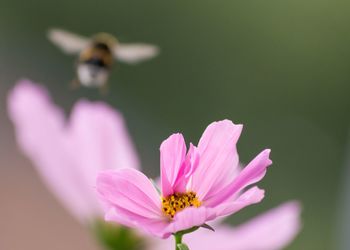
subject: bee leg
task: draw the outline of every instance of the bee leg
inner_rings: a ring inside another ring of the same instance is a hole
[[[80,87],[80,83],[78,79],[76,78],[72,80],[70,85],[70,89],[73,90],[78,89]]]
[[[105,83],[101,86],[99,87],[99,91],[101,95],[106,96],[108,94],[109,90],[109,86],[107,82]]]

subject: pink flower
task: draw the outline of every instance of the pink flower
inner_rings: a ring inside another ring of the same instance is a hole
[[[235,228],[221,225],[216,227],[216,231],[212,232],[204,229],[200,229],[192,234],[188,237],[184,236],[189,248],[193,250],[250,250],[278,250],[283,248],[289,244],[295,237],[299,231],[301,226],[300,219],[300,206],[298,202],[289,202],[281,205]],[[174,244],[173,240],[155,240],[149,250],[172,250]]]
[[[15,126],[17,139],[21,149],[32,162],[45,183],[72,214],[83,221],[94,219],[98,216],[102,216],[103,212],[96,196],[95,183],[97,172],[104,169],[116,167],[122,167],[139,168],[139,162],[125,126],[122,116],[103,103],[98,102],[80,101],[74,107],[69,120],[67,120],[62,110],[53,104],[46,89],[27,80],[21,80],[10,93],[8,99],[8,112]]]
[[[249,188],[247,187],[259,181],[264,177],[267,167],[272,163],[269,157],[270,150],[264,150],[242,170],[239,167],[239,158],[235,147],[242,129],[242,125],[236,125],[228,120],[211,123],[203,134],[197,147],[191,144],[187,153],[184,139],[181,134],[174,134],[164,141],[160,147],[161,175],[161,195],[145,175],[134,169],[122,169],[105,171],[99,174],[97,180],[97,189],[102,200],[107,206],[105,220],[114,221],[132,227],[139,228],[148,233],[162,238],[166,238],[174,233],[202,225],[219,217],[230,215],[249,205],[260,202],[264,196],[264,191],[255,186]]]

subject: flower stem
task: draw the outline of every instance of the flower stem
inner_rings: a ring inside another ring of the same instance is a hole
[[[179,231],[175,233],[173,233],[175,240],[175,250],[189,250],[189,247],[184,243],[182,243],[183,235],[194,232],[195,231],[200,227],[198,226],[194,226],[194,227],[184,230]]]
[[[180,250],[178,246],[178,244],[182,244],[182,242],[183,234],[176,234],[174,235],[175,239],[175,250]]]

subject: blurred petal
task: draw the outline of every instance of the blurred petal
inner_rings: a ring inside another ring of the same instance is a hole
[[[8,102],[9,114],[15,126],[17,139],[22,150],[33,162],[43,180],[74,216],[83,220],[92,219],[103,214],[96,196],[94,187],[96,175],[99,170],[110,168],[123,168],[127,167],[138,168],[139,164],[137,156],[128,134],[122,116],[103,103],[94,103],[86,101],[80,101],[74,107],[69,121],[66,120],[63,112],[53,104],[45,88],[25,80],[19,82],[9,95]]]
[[[122,116],[121,114],[115,111],[110,107],[100,102],[96,102],[80,101],[74,106],[68,128],[67,132],[75,155],[75,166],[78,170],[82,178],[87,184],[87,188],[95,198],[96,195],[93,189],[97,175],[100,170],[118,168],[134,168],[139,169],[139,163],[137,155],[131,141]],[[94,198],[96,203],[98,200]]]
[[[81,183],[78,169],[74,165],[74,153],[64,132],[65,128],[65,121],[63,112],[54,105],[53,105],[47,92],[44,88],[34,84],[27,80],[21,80],[9,94],[8,101],[8,110],[10,117],[14,124],[18,143],[23,152],[31,159],[42,178],[47,185],[52,191],[75,216],[82,219],[91,214],[96,212],[96,202],[91,202],[90,197],[85,193],[93,191],[86,190],[86,186]]]
[[[280,250],[287,246],[296,236],[300,230],[301,225],[300,220],[300,206],[298,202],[288,202],[261,215],[239,226],[234,228],[227,226],[219,226],[215,227],[215,232],[212,232],[205,229],[201,229],[189,235],[184,235],[184,242],[189,246],[191,250],[209,250],[213,249],[218,250]],[[150,244],[149,250],[172,250],[174,244],[173,239],[165,240],[156,240],[156,238],[151,246]]]
[[[283,248],[292,241],[300,230],[301,226],[300,218],[301,208],[299,202],[288,202],[259,216],[256,218],[236,228],[236,232],[237,238],[241,240],[236,242],[237,248],[246,249],[276,250]]]

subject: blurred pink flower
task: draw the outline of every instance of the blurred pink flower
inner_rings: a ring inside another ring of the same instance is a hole
[[[249,186],[259,181],[264,177],[267,167],[272,163],[269,157],[270,150],[264,150],[242,170],[239,167],[239,159],[236,147],[243,125],[236,125],[228,120],[211,123],[203,134],[197,148],[191,144],[187,155],[184,137],[180,134],[174,134],[164,141],[160,148],[161,158],[161,195],[145,175],[134,169],[122,169],[105,171],[99,174],[97,181],[97,189],[102,201],[107,204],[106,220],[119,222],[130,227],[139,228],[148,233],[165,239],[174,233],[202,225],[208,221],[232,214],[249,205],[260,202],[264,196],[264,191],[255,186],[245,190]]]
[[[99,102],[79,101],[74,107],[69,120],[67,120],[62,110],[53,104],[46,89],[27,80],[21,80],[8,95],[8,111],[15,127],[17,140],[21,149],[32,162],[45,183],[69,211],[82,221],[96,219],[96,216],[103,216],[103,212],[96,195],[95,182],[97,172],[107,168],[129,167],[137,169],[140,164],[121,115],[108,106]]]
[[[200,229],[190,235],[185,235],[185,241],[191,250],[270,250],[278,250],[282,249],[290,243],[295,237],[299,231],[301,226],[300,217],[301,208],[298,202],[287,202],[239,226],[233,228],[228,226],[221,225],[216,227],[216,231],[212,232],[205,229]],[[172,250],[174,245],[173,239],[163,240],[155,239],[149,250]]]

